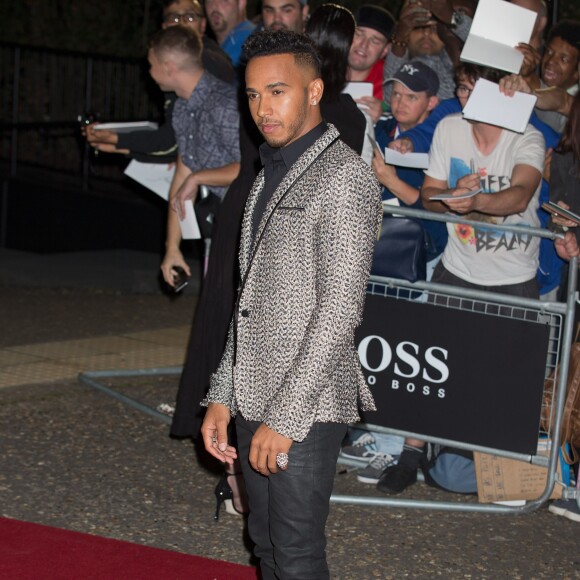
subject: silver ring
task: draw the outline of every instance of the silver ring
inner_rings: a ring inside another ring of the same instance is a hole
[[[279,468],[284,469],[288,468],[287,467],[289,462],[289,458],[287,453],[278,453],[276,456],[276,462]]]
[[[217,443],[217,437],[212,437],[212,443],[215,444]]]

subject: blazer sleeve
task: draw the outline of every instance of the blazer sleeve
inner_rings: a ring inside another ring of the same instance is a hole
[[[234,321],[232,317],[229,328],[225,349],[218,367],[216,371],[211,377],[209,390],[207,396],[201,403],[202,406],[206,406],[210,403],[219,403],[224,405],[230,409],[232,416],[236,411],[234,400],[233,378],[234,364]]]
[[[264,422],[275,431],[296,441],[303,441],[315,420],[321,389],[328,385],[326,377],[331,374],[333,365],[342,358],[353,356],[354,330],[360,323],[374,246],[382,218],[381,187],[368,166],[345,162],[329,181],[319,219],[317,244],[318,252],[316,262],[317,302],[303,340],[295,358],[268,409]],[[290,417],[287,409],[292,409]]]

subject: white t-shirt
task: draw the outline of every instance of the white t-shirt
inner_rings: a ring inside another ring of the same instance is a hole
[[[498,143],[490,155],[483,155],[477,148],[472,135],[472,126],[458,113],[444,118],[436,127],[429,157],[429,169],[424,173],[435,179],[445,181],[453,188],[462,176],[480,170],[482,191],[489,195],[510,187],[512,171],[516,165],[528,165],[543,173],[545,153],[545,143],[542,134],[529,124],[523,135],[504,129]],[[445,268],[455,275],[471,283],[487,286],[515,284],[527,281],[535,277],[538,264],[540,238],[489,229],[478,229],[467,225],[447,223],[449,239],[442,258]],[[539,186],[524,212],[508,216],[492,216],[476,213],[466,216],[470,219],[498,224],[515,224],[539,227],[538,208]]]

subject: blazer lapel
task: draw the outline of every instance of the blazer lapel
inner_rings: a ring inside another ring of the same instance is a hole
[[[258,175],[253,185],[246,204],[241,228],[239,257],[241,278],[244,278],[250,261],[251,251],[253,243],[252,237],[254,209],[259,195],[264,185],[264,170],[262,169]]]
[[[331,144],[341,136],[333,125],[328,123],[328,129],[314,144],[303,153],[290,169],[270,199],[261,218],[257,229],[255,239],[252,235],[254,210],[258,196],[264,185],[264,171],[262,170],[254,183],[246,204],[242,226],[239,255],[241,280],[243,285],[261,237],[271,215],[278,204],[302,175]]]
[[[292,187],[332,142],[339,137],[338,131],[330,124],[328,124],[328,129],[314,144],[303,153],[290,169],[277,188],[268,203],[262,216],[256,232],[256,235],[251,246],[251,254],[253,257],[260,239],[273,211],[285,195],[289,192]],[[263,185],[263,178],[262,183],[261,189]]]

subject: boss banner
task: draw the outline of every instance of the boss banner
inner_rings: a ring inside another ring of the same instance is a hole
[[[549,325],[446,308],[427,304],[368,295],[362,324],[357,331],[356,342],[361,363],[368,384],[374,395],[378,411],[364,413],[363,420],[367,423],[520,453],[535,453],[536,449],[549,333]]]

